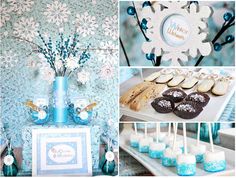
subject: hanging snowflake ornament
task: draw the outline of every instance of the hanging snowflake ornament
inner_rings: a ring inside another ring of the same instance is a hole
[[[199,54],[206,56],[210,54],[212,50],[212,46],[211,42],[206,41],[207,35],[207,24],[206,20],[211,16],[213,11],[210,7],[206,6],[200,6],[195,3],[182,2],[156,2],[151,5],[153,6],[147,6],[142,9],[142,17],[147,19],[147,30],[146,35],[149,39],[149,41],[145,42],[142,47],[143,52],[147,54],[153,53],[157,56],[162,56],[161,60],[172,60],[172,65],[180,65],[180,61],[182,62],[186,62],[190,56],[194,58]]]

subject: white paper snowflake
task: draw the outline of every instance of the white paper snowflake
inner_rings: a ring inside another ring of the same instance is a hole
[[[117,23],[118,19],[117,15],[113,15],[115,16],[107,17],[106,17],[104,22],[102,26],[102,27],[104,31],[105,36],[111,37],[114,41],[115,40],[118,38],[118,34],[117,36],[118,32]]]
[[[2,68],[6,68],[6,69],[16,66],[16,65],[18,62],[18,58],[16,53],[11,50],[7,51],[4,51],[0,56],[0,67]]]
[[[77,14],[76,16],[75,25],[77,29],[77,32],[83,36],[84,37],[91,35],[94,35],[96,31],[96,30],[98,27],[97,21],[95,16],[90,16],[88,12],[86,12],[82,14]]]
[[[14,35],[21,38],[31,41],[36,37],[39,25],[33,18],[33,17],[28,18],[22,17],[18,20],[18,21],[14,23],[13,32]]]
[[[47,20],[49,23],[53,23],[57,25],[57,26],[62,25],[64,24],[62,23],[68,22],[68,18],[71,13],[70,12],[67,6],[67,4],[59,2],[60,1],[55,1],[50,4],[47,4],[47,8],[45,12],[44,13],[45,17],[46,15]]]
[[[10,20],[11,16],[10,15],[11,9],[8,7],[6,5],[3,1],[0,6],[0,14],[1,18],[0,23],[0,28],[3,27],[6,22]]]
[[[19,15],[23,14],[25,12],[29,12],[31,9],[34,3],[34,1],[32,0],[7,0],[8,4],[9,2],[10,8],[11,10],[15,12]]]
[[[144,53],[153,53],[157,56],[162,56],[162,60],[168,60],[172,59],[172,65],[180,65],[178,60],[184,61],[188,61],[188,57],[190,56],[194,58],[200,53],[201,55],[206,56],[210,54],[212,50],[212,46],[211,42],[206,42],[207,34],[207,25],[206,20],[210,17],[212,13],[212,9],[207,6],[199,6],[194,3],[189,4],[186,2],[180,1],[182,2],[166,2],[154,3],[151,8],[148,6],[143,8],[142,12],[142,16],[147,19],[148,23],[147,24],[148,28],[146,34],[150,41],[143,43],[142,49]]]

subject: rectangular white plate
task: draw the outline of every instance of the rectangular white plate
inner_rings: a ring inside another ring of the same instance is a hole
[[[208,92],[207,94],[210,96],[210,100],[208,104],[204,108],[202,112],[196,117],[195,118],[186,120],[179,117],[174,114],[175,113],[162,114],[155,111],[150,104],[152,102],[151,101],[144,107],[139,111],[134,111],[130,109],[127,107],[120,107],[120,116],[124,115],[143,120],[144,121],[185,121],[189,122],[204,121],[210,122],[219,120],[219,119],[231,97],[233,96],[235,89],[235,81],[233,80],[230,84],[228,92],[225,95],[221,96],[215,96],[212,94]],[[135,76],[120,85],[120,93],[121,95],[130,88],[135,85],[142,82],[142,78]],[[197,85],[191,89],[187,90],[183,90],[188,94],[197,90],[196,89]],[[150,71],[143,73],[144,77],[146,77],[152,73],[154,71],[149,69]],[[165,90],[169,88],[167,86]],[[161,96],[161,94],[158,95]],[[229,69],[224,69],[227,70]]]
[[[177,176],[176,172],[176,168],[174,167],[171,168],[162,166],[161,161],[160,159],[153,159],[148,156],[148,154],[141,153],[136,149],[131,147],[129,141],[129,139],[130,135],[126,134],[120,134],[120,147],[134,158],[150,171],[153,175],[158,176]],[[227,165],[226,170],[221,172],[215,173],[211,173],[204,171],[202,162],[197,164],[196,172],[196,176],[207,176],[212,175],[210,176],[216,175],[231,176],[235,175],[235,161],[234,159],[235,155],[235,151],[218,146],[215,145],[215,149],[224,151],[225,153]],[[196,139],[191,138],[187,138],[188,145],[192,144],[196,144]],[[208,150],[210,149],[210,144],[205,142],[199,142],[202,144],[206,145]],[[177,139],[182,139],[182,136],[178,135]]]

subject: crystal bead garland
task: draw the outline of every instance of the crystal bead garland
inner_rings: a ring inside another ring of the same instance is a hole
[[[68,111],[67,100],[68,82],[68,78],[66,77],[58,76],[55,79],[54,83],[53,81],[53,92],[54,104],[53,113],[54,123],[56,124],[60,124],[67,123],[68,119]]]

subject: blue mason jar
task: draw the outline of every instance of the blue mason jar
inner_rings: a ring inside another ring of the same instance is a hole
[[[68,83],[68,79],[67,77],[59,76],[57,77],[56,77],[53,83],[53,92],[54,102],[53,113],[54,123],[57,124],[63,123],[67,123],[68,119],[68,112],[67,99]]]

